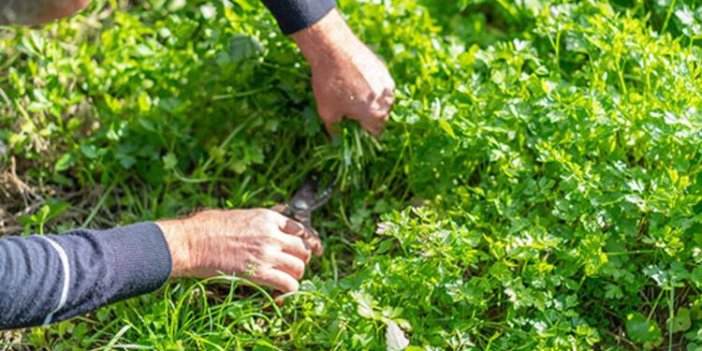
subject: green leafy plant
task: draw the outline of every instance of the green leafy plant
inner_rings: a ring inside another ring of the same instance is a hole
[[[700,7],[693,1],[427,1],[401,0],[339,3],[353,28],[388,64],[398,84],[398,100],[384,134],[375,140],[350,121],[340,126],[337,138],[327,137],[316,114],[305,62],[257,0],[128,2],[97,1],[78,17],[38,29],[0,28],[0,139],[7,149],[0,158],[4,174],[16,174],[26,187],[0,190],[20,195],[0,213],[9,220],[23,214],[25,230],[38,232],[84,225],[98,227],[185,213],[201,207],[265,207],[285,198],[313,172],[339,184],[335,197],[314,220],[326,243],[325,256],[313,262],[301,291],[278,308],[265,291],[232,279],[174,282],[158,293],[127,301],[51,328],[28,330],[5,344],[32,349],[116,349],[139,348],[163,350],[221,349],[426,350],[700,350],[702,346],[702,152],[701,88]]]

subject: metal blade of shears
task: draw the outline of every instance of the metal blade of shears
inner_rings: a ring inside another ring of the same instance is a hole
[[[273,208],[281,213],[294,219],[312,230],[311,219],[312,213],[326,203],[332,197],[335,182],[324,188],[320,189],[318,180],[314,177],[310,177],[303,184],[294,194],[290,201],[286,204],[279,205]]]

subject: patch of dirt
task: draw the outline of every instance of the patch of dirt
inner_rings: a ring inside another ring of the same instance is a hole
[[[9,165],[0,171],[0,235],[9,234],[14,234],[20,232],[22,228],[19,224],[18,220],[19,216],[29,214],[35,211],[44,203],[44,199],[36,188],[25,183],[17,174],[16,160],[13,156],[10,160]]]
[[[26,331],[20,330],[12,330],[8,331],[4,331],[0,332],[0,351],[10,350],[14,351],[29,350],[29,348],[25,346],[22,346],[23,340],[23,336]]]

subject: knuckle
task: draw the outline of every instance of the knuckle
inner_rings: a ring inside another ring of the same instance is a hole
[[[370,114],[372,118],[376,120],[385,121],[387,115],[388,109],[386,108],[377,108],[379,109],[374,109],[374,111]]]
[[[251,210],[253,214],[257,217],[262,218],[266,218],[266,217],[268,214],[269,210],[262,208],[256,208]]]
[[[395,95],[391,92],[387,97],[385,102],[389,105],[393,105],[396,100],[396,99]]]
[[[262,231],[267,239],[267,243],[278,243],[279,241],[277,237],[277,233],[279,232],[279,229],[277,225],[273,222],[269,220],[268,220],[261,222],[262,227]]]
[[[261,209],[256,209],[252,210],[255,217],[254,220],[256,224],[263,227],[267,229],[266,231],[269,235],[273,230],[271,229],[277,228],[277,222],[279,218],[279,214],[273,210],[265,209],[259,208]]]
[[[285,243],[281,240],[282,238],[276,233],[274,228],[270,227],[265,231],[265,236],[263,240],[263,244],[266,248],[266,249],[271,251],[275,250],[279,250],[284,247],[285,247]]]
[[[277,222],[280,218],[282,215],[277,212],[274,211],[269,209],[262,209],[262,216],[269,222]]]
[[[261,255],[260,257],[267,261],[272,261],[278,256],[280,252],[280,248],[276,245],[272,244],[267,245],[261,249]]]
[[[368,95],[368,101],[376,101],[382,94],[382,90],[371,90]]]

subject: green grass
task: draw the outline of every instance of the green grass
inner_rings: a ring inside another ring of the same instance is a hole
[[[134,5],[116,1],[98,1],[77,17],[36,30],[0,28],[0,138],[6,146],[0,189],[2,229],[12,232],[55,232],[78,226],[103,227],[188,213],[203,207],[267,207],[289,196],[309,172],[320,172],[342,184],[334,199],[313,219],[326,244],[325,256],[313,261],[300,292],[278,308],[266,292],[237,279],[174,282],[157,293],[123,302],[59,325],[3,336],[8,349],[304,350],[385,350],[387,325],[399,325],[415,350],[702,350],[702,141],[701,10],[693,1],[584,1],[580,2],[440,1],[342,1],[341,6],[356,32],[386,60],[398,84],[398,101],[385,134],[376,142],[351,123],[345,123],[341,139],[330,141],[316,115],[305,61],[256,0],[224,2],[155,0]]]

